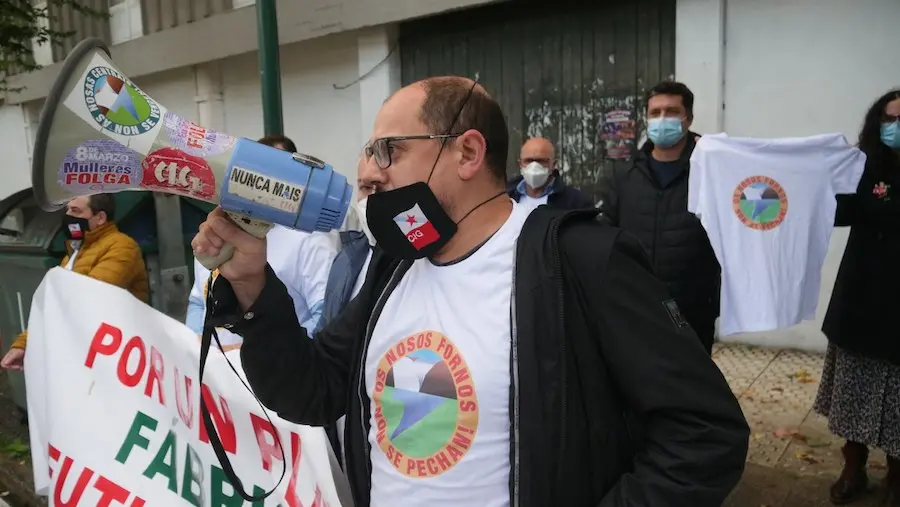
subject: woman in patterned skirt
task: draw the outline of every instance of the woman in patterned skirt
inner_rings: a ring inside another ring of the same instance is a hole
[[[831,501],[836,504],[850,503],[864,494],[868,486],[866,469],[869,447],[882,449],[887,455],[889,468],[885,486],[884,505],[900,507],[900,88],[883,95],[867,113],[859,139],[859,147],[867,156],[867,162],[856,195],[839,195],[835,226],[850,226],[851,230],[823,327],[823,331],[829,340],[822,379],[814,409],[827,418],[830,430],[847,441],[843,449],[844,465],[842,473],[831,489]]]

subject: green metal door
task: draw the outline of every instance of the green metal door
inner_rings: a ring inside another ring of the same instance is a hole
[[[554,3],[525,1],[507,2],[408,22],[401,26],[400,47],[404,85],[428,76],[461,75],[479,79],[506,112],[510,133],[509,174],[517,174],[516,158],[523,141],[532,136],[549,137],[555,144],[560,165],[567,182],[597,197],[602,175],[616,164],[629,164],[643,137],[645,128],[645,92],[657,82],[674,77],[675,33],[675,0],[612,0],[589,2],[558,0]]]

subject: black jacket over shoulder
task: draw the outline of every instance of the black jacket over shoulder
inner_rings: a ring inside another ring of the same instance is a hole
[[[830,341],[842,348],[867,356],[887,360],[900,366],[900,337],[897,330],[900,323],[897,311],[900,306],[900,244],[900,160],[895,164],[867,164],[855,195],[838,195],[835,226],[851,226],[850,233],[838,273],[831,299],[823,324],[823,331]],[[890,186],[886,196],[879,198],[872,191],[880,182]]]
[[[705,230],[699,219],[687,210],[690,157],[696,145],[695,135],[692,131],[687,137],[687,143],[679,160],[682,172],[664,188],[648,165],[654,145],[648,140],[638,153],[632,166],[615,170],[609,179],[602,206],[604,220],[636,236],[647,251],[655,273],[667,286],[691,322],[694,316],[704,322],[703,327],[714,324],[719,311],[720,267]]]
[[[632,236],[596,221],[596,211],[565,212],[541,206],[530,215],[518,240],[513,295],[510,376],[510,505],[525,507],[719,507],[742,475],[750,432],[740,408],[724,378],[670,302],[667,288],[653,276],[643,248]],[[264,291],[246,313],[240,312],[228,282],[216,283],[213,292],[216,325],[227,323],[245,339],[241,352],[243,368],[259,400],[286,420],[307,425],[325,425],[346,414],[345,463],[357,507],[370,506],[371,469],[368,439],[370,408],[362,367],[371,332],[387,297],[411,264],[392,260],[376,249],[362,291],[339,317],[310,340],[297,320],[289,294],[269,267]]]

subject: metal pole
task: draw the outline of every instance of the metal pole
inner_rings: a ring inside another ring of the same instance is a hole
[[[258,31],[259,60],[264,126],[265,135],[278,135],[283,134],[283,123],[278,33],[277,23],[276,0],[257,0],[256,4]]]

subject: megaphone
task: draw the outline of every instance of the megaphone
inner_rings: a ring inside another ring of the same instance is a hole
[[[274,223],[308,232],[317,231],[327,232],[341,227],[350,204],[352,189],[346,178],[324,162],[312,156],[288,152],[205,128],[168,110],[137,87],[112,64],[108,47],[101,39],[89,38],[79,43],[67,57],[43,107],[34,145],[32,168],[32,180],[36,201],[46,212],[61,209],[72,197],[130,190],[148,190],[185,196],[220,205],[238,226],[257,237],[264,237]],[[226,244],[216,257],[197,256],[206,269],[213,270],[231,258],[234,248]]]

